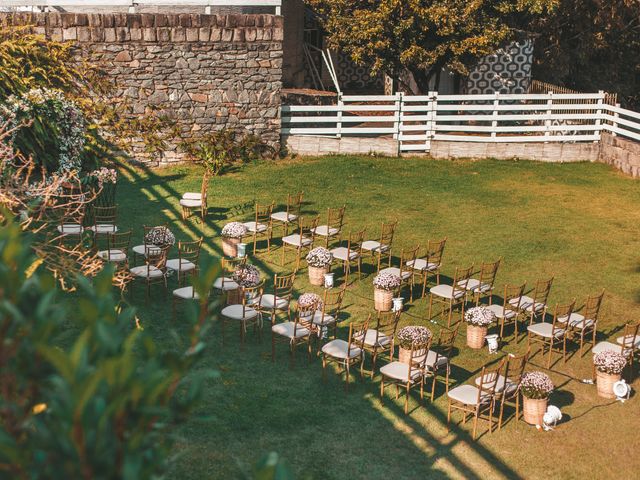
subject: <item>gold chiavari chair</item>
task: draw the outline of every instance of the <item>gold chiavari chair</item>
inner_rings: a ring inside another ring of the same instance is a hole
[[[257,243],[258,240],[263,238],[267,240],[267,252],[270,252],[270,249],[272,237],[272,221],[271,216],[274,205],[274,203],[263,205],[256,203],[253,221],[243,222],[248,231],[248,235],[252,237],[253,243],[253,254],[256,255]]]
[[[304,192],[301,191],[295,194],[288,194],[285,210],[272,213],[271,216],[271,220],[277,225],[281,225],[283,229],[283,236],[287,236],[288,234],[289,225],[296,221],[299,218],[304,195]]]
[[[448,308],[447,327],[451,327],[451,321],[454,308],[460,306],[461,310],[461,318],[464,317],[465,304],[467,285],[473,271],[473,265],[467,268],[456,268],[452,285],[440,284],[433,287],[430,290],[428,314],[428,320],[432,321],[432,308],[434,300],[442,304],[442,308],[441,315],[443,315],[445,308]]]
[[[368,320],[363,323],[350,322],[347,341],[340,339],[335,339],[323,345],[321,349],[322,359],[322,378],[326,383],[326,369],[329,363],[334,363],[345,372],[346,377],[345,382],[345,391],[348,392],[351,366],[358,363],[362,364],[364,360],[364,350],[358,346],[354,339],[357,335],[364,336],[368,326]],[[360,369],[360,375],[362,379],[362,369]]]
[[[518,302],[520,314],[524,316],[529,316],[529,325],[533,324],[534,319],[540,314],[544,317],[546,310],[548,297],[550,293],[554,278],[553,275],[551,278],[544,280],[538,280],[535,285],[532,297],[524,295],[519,299],[512,299],[513,304],[514,303]]]
[[[240,286],[233,278],[234,273],[238,267],[246,264],[247,256],[239,258],[221,258],[221,276],[215,279],[213,285],[213,290],[215,294],[222,295],[226,295],[226,304],[236,304],[240,303],[239,295],[240,293]]]
[[[582,310],[582,314],[573,311],[570,318],[559,318],[560,322],[568,326],[571,338],[579,337],[580,341],[580,355],[583,356],[583,349],[586,336],[591,335],[591,347],[595,347],[597,327],[597,323],[605,292],[605,288],[599,293],[589,296],[586,300]]]
[[[262,314],[256,309],[250,305],[260,302],[260,296],[262,295],[264,280],[258,284],[252,287],[238,286],[239,294],[238,303],[228,305],[221,310],[220,318],[221,320],[221,332],[222,344],[224,347],[225,341],[225,328],[227,323],[233,323],[239,325],[240,331],[241,348],[244,348],[246,334],[249,327],[253,327],[254,333],[258,332],[260,338],[262,338]]]
[[[481,266],[479,279],[470,278],[467,285],[467,290],[473,297],[476,306],[478,306],[481,298],[484,296],[488,296],[489,304],[491,304],[492,300],[494,285],[498,270],[502,260],[500,257],[496,262],[484,263]]]
[[[520,302],[524,294],[526,283],[519,285],[505,285],[503,296],[503,304],[490,304],[488,307],[496,316],[500,325],[500,337],[504,338],[504,329],[505,325],[513,321],[514,327],[515,342],[518,342],[518,314],[520,310]]]
[[[373,259],[377,257],[377,272],[380,271],[383,261],[388,262],[386,266],[391,266],[391,253],[394,236],[398,221],[397,219],[390,223],[382,223],[381,228],[381,232],[379,240],[367,240],[362,243],[363,256],[365,251],[369,253]]]
[[[187,220],[192,215],[194,211],[199,211],[202,223],[204,223],[208,209],[208,186],[210,178],[210,174],[205,170],[202,180],[200,193],[189,192],[185,193],[179,202],[182,208],[182,219]]]
[[[273,324],[271,329],[272,335],[272,361],[275,361],[276,351],[276,343],[281,342],[288,343],[289,347],[292,365],[295,362],[295,352],[298,345],[306,343],[308,348],[308,359],[311,360],[312,348],[312,340],[317,337],[317,329],[311,320],[317,308],[315,304],[304,306],[296,304],[296,313],[294,321],[287,321]]]
[[[413,248],[402,249],[398,267],[390,267],[380,270],[380,273],[390,273],[398,276],[401,280],[401,284],[398,290],[401,292],[403,287],[408,287],[410,291],[410,301],[413,301],[413,291],[414,281],[413,269],[410,265],[414,264],[420,247],[418,245]]]
[[[313,317],[313,322],[319,330],[319,337],[323,337],[326,330],[331,327],[333,331],[333,338],[337,338],[337,325],[342,307],[346,289],[346,285],[339,289],[325,289],[321,306],[316,311]]]
[[[371,379],[375,375],[377,358],[381,355],[387,353],[389,356],[389,361],[393,362],[395,339],[395,335],[400,317],[400,312],[385,312],[377,311],[375,320],[371,320],[371,314],[369,314],[368,327],[365,336],[357,335],[354,339],[356,344],[366,352],[369,352],[372,358]],[[364,367],[364,361],[362,367]]]
[[[440,283],[440,272],[444,250],[446,245],[447,237],[438,241],[429,241],[425,254],[421,257],[417,258],[413,263],[407,266],[413,267],[414,275],[418,276],[423,286],[422,291],[422,297],[426,296],[426,292],[429,276],[436,275],[436,285]]]
[[[442,377],[444,371],[444,377],[445,391],[447,394],[449,390],[450,366],[450,361],[460,325],[460,322],[457,327],[452,330],[444,327],[440,330],[438,340],[429,351],[427,357],[425,364],[425,377],[432,377],[431,394],[431,403],[434,400],[435,390],[437,380]]]
[[[604,351],[612,351],[621,354],[627,361],[627,366],[629,367],[630,375],[629,382],[633,376],[633,364],[635,352],[640,349],[640,322],[634,322],[632,323],[627,323],[624,327],[623,335],[617,338],[615,343],[607,341],[598,342],[592,349],[592,354],[595,355]],[[596,379],[595,363],[593,366],[593,374],[592,378]]]
[[[107,235],[107,246],[106,250],[101,250],[96,253],[103,260],[116,264],[117,268],[128,268],[128,254],[130,246],[132,232],[130,230],[126,232],[111,233]]]
[[[557,304],[554,309],[552,323],[540,322],[528,326],[527,350],[532,343],[540,343],[544,355],[544,348],[548,347],[548,353],[547,368],[550,368],[551,364],[552,354],[556,345],[561,344],[562,348],[563,362],[566,362],[566,345],[568,334],[568,330],[565,324],[559,321],[559,318],[570,317],[575,305],[575,298],[569,304]]]
[[[198,271],[198,267],[201,248],[203,240],[201,236],[198,240],[192,241],[180,241],[178,244],[178,258],[167,260],[167,268],[172,271],[177,273],[178,277],[178,285],[182,285],[183,280],[189,275],[196,275]]]
[[[351,264],[355,262],[358,269],[358,278],[361,279],[362,253],[362,246],[364,239],[366,229],[357,232],[353,232],[349,234],[346,246],[340,246],[332,249],[331,251],[333,258],[342,262],[345,275],[345,285],[348,284],[348,280],[351,269]]]
[[[289,320],[290,314],[291,302],[296,274],[295,272],[287,275],[275,275],[273,285],[273,293],[263,293],[260,298],[260,303],[256,303],[251,306],[258,309],[263,315],[268,315],[272,326],[275,322],[275,317],[278,312],[285,312]]]
[[[151,226],[143,225],[143,244],[136,245],[132,248],[133,254],[133,263],[135,266],[138,262],[138,258],[139,256],[143,258],[145,257],[147,251],[157,252],[161,249],[151,244],[147,244],[145,240],[150,232],[157,228],[163,228],[168,229],[168,223],[157,226]]]
[[[167,273],[166,264],[168,251],[171,246],[159,247],[154,245],[148,247],[145,253],[145,264],[128,269],[135,279],[144,281],[146,285],[146,300],[148,303],[151,285],[160,283],[164,285],[165,291],[167,290]]]
[[[339,242],[343,226],[344,226],[344,215],[346,206],[339,208],[329,208],[327,214],[327,224],[316,226],[313,231],[316,236],[325,238],[325,247],[328,247],[331,239],[337,237]]]
[[[295,270],[298,271],[303,250],[310,250],[313,246],[315,240],[315,236],[314,232],[319,220],[317,217],[310,219],[306,219],[301,216],[298,220],[297,233],[283,237],[282,240],[281,266],[283,266],[285,261],[285,253],[287,249],[291,249],[296,250],[297,256]]]

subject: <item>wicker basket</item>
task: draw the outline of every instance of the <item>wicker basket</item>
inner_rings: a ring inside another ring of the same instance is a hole
[[[233,238],[223,237],[222,244],[223,249],[223,253],[225,256],[235,258],[237,255],[237,247],[241,240],[240,238]]]
[[[468,324],[467,327],[467,346],[473,349],[479,349],[483,348],[488,329],[488,327],[484,326],[479,326]]]
[[[409,364],[411,359],[411,351],[412,350],[401,347],[399,347],[399,353],[398,360],[403,363]]]
[[[600,397],[608,399],[614,399],[617,397],[613,391],[613,387],[616,382],[620,381],[621,377],[621,374],[610,374],[600,371],[596,369],[596,376],[597,392]]]
[[[543,425],[543,418],[546,412],[547,408],[548,400],[547,398],[541,399],[533,399],[523,396],[524,401],[523,406],[523,413],[525,422],[532,425]]]
[[[308,270],[310,284],[316,286],[324,286],[324,275],[329,272],[329,267],[316,267],[309,265]]]
[[[389,311],[392,309],[393,301],[393,291],[384,290],[382,289],[374,288],[374,301],[375,309],[379,311]]]

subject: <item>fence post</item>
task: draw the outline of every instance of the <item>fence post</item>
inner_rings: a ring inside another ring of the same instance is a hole
[[[338,108],[337,117],[338,119],[336,125],[337,132],[336,136],[339,140],[340,139],[342,135],[341,134],[342,124],[343,108],[344,104],[343,100],[343,96],[342,92],[338,92],[338,100],[337,104]]]
[[[613,128],[617,128],[618,126],[617,120],[612,123]],[[616,111],[615,110],[613,116],[617,119],[619,116],[618,112]],[[613,137],[617,136],[617,132],[613,131],[611,133]],[[620,108],[620,104],[619,103],[615,103],[615,105],[613,105],[617,108]]]
[[[394,128],[393,139],[400,141],[400,137],[402,121],[401,116],[402,116],[403,94],[402,92],[398,92],[396,95],[394,115],[396,118],[394,122]]]
[[[497,108],[499,104],[499,98],[500,94],[499,92],[495,92],[495,98],[493,102],[492,122],[492,126],[491,137],[494,138],[497,136],[498,116],[499,112]]]
[[[551,128],[551,120],[550,116],[551,116],[553,111],[550,107],[546,110],[547,119],[545,121],[545,132],[544,136],[546,137],[550,137],[551,133],[550,126]],[[548,94],[549,97],[547,101],[547,106],[549,107],[553,104],[553,91],[549,91]]]
[[[595,126],[597,127],[595,131],[597,138],[593,143],[597,143],[600,139],[602,128],[602,120],[601,120],[603,100],[604,98],[604,93],[603,89],[598,91],[599,97],[597,101],[598,108],[596,111],[596,117]]]
[[[437,99],[438,91],[429,91],[428,94],[429,99],[428,104],[428,108],[426,128],[426,134],[427,138],[425,141],[425,148],[428,153],[431,149],[431,142],[435,135],[436,122],[437,112]]]

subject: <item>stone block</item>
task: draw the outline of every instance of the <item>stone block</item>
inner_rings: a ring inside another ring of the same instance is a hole
[[[77,28],[75,27],[69,27],[67,28],[63,28],[62,31],[62,40],[65,41],[73,41],[77,40]]]
[[[184,42],[186,39],[186,35],[185,28],[179,27],[175,27],[171,29],[171,41],[174,42]]]

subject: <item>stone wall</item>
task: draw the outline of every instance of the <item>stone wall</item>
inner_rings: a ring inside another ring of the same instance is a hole
[[[520,142],[508,143],[486,142],[467,142],[436,140],[431,142],[431,150],[429,154],[432,158],[441,159],[468,158],[477,159],[487,158],[532,160],[555,163],[589,161],[597,161],[599,155],[600,147],[598,143],[586,143],[534,142],[528,143]]]
[[[599,161],[605,163],[612,165],[623,172],[636,178],[640,178],[640,142],[627,139],[604,132],[601,136]]]
[[[382,155],[392,157],[397,157],[399,152],[399,145],[398,141],[391,138],[379,137],[349,137],[335,138],[320,136],[283,135],[282,143],[287,149],[289,153],[310,156],[318,156],[334,154],[365,155]]]
[[[55,40],[76,42],[78,55],[91,61],[103,69],[116,85],[109,100],[126,104],[128,115],[143,116],[155,111],[174,119],[185,137],[194,137],[203,132],[225,127],[245,129],[260,136],[274,147],[280,142],[280,93],[282,86],[282,65],[283,19],[279,16],[258,14],[254,15],[148,14],[23,13],[19,14],[3,14],[0,18],[3,22],[22,25],[33,24],[35,31]],[[155,165],[183,160],[184,156],[177,147],[177,141],[172,140],[166,153],[159,159],[146,157],[140,145],[134,142],[136,159]]]

